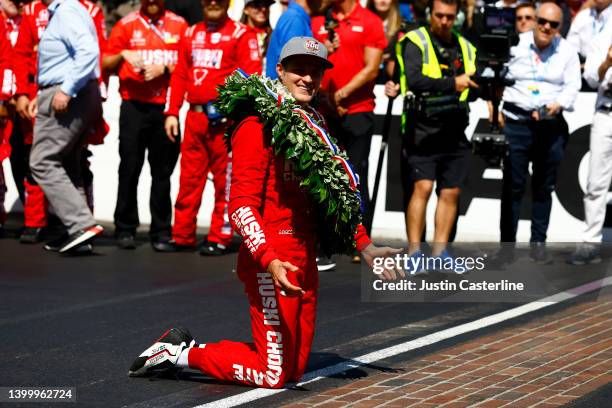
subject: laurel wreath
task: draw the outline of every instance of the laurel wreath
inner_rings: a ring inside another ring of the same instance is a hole
[[[225,84],[219,87],[219,95],[216,105],[219,111],[237,124],[246,117],[252,115],[259,116],[266,130],[271,132],[273,149],[276,155],[281,155],[292,162],[297,176],[301,178],[301,186],[310,196],[317,210],[319,239],[323,250],[329,254],[337,253],[352,254],[355,249],[354,233],[361,222],[360,199],[357,191],[351,188],[349,177],[340,163],[333,159],[333,153],[301,116],[292,111],[297,105],[284,86],[277,80],[271,80],[254,74],[246,78],[235,73],[227,77]],[[266,91],[264,84],[270,89],[284,97],[282,104]],[[344,151],[336,154],[348,160]],[[225,137],[230,137],[232,132],[231,126]]]

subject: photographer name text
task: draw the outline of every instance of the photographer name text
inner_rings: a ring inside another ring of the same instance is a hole
[[[373,281],[372,286],[375,291],[468,291],[522,291],[526,288],[523,282],[513,282],[505,279],[494,282],[484,280],[480,281],[472,281],[465,279],[457,282],[446,280],[430,282],[424,280],[417,282],[406,279],[402,279],[394,282],[389,282],[378,279]]]

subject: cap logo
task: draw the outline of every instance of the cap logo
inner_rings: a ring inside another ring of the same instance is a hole
[[[318,42],[314,40],[307,40],[304,44],[304,48],[309,52],[314,53],[318,53],[320,47]]]

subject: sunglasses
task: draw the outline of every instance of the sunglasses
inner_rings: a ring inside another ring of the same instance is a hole
[[[547,24],[549,24],[552,29],[556,29],[559,28],[560,24],[561,23],[557,21],[553,21],[540,17],[538,17],[537,20],[537,24],[543,26],[544,26]]]
[[[525,20],[526,21],[530,21],[534,20],[534,16],[530,15],[527,15],[523,16],[516,16],[516,20],[519,21]]]

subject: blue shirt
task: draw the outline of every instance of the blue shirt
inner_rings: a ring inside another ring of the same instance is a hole
[[[46,86],[61,84],[61,91],[68,95],[74,97],[87,82],[99,78],[99,48],[96,31],[92,20],[85,8],[78,0],[55,0],[48,8],[50,19],[48,24],[41,37],[38,49],[38,86]]]
[[[265,72],[266,76],[272,79],[277,79],[276,67],[282,48],[291,38],[299,36],[305,36],[312,37],[311,21],[310,17],[303,7],[292,1],[291,1],[287,9],[279,19],[276,26],[271,35],[266,56],[266,63]]]
[[[511,49],[511,58],[508,64],[508,73],[507,78],[515,81],[514,85],[504,88],[503,101],[512,103],[525,110],[531,111],[554,102],[559,103],[564,110],[571,111],[581,86],[580,62],[576,50],[565,40],[559,37],[554,38],[551,44],[542,51],[535,45],[533,30],[520,34],[519,44]],[[516,120],[516,115],[505,110],[504,114],[511,118]]]

